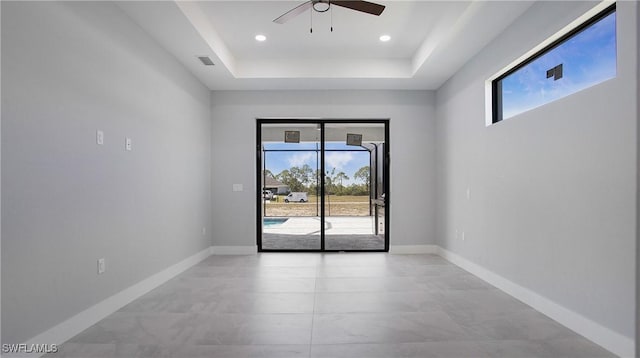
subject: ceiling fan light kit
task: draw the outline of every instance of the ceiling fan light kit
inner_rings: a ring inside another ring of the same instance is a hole
[[[310,0],[299,5],[273,20],[274,23],[283,24],[295,17],[312,8],[311,17],[311,25],[310,32],[313,32],[312,23],[313,11],[323,13],[329,11],[332,7],[334,5],[361,12],[377,16],[379,16],[384,10],[386,6],[366,1],[358,1],[352,0],[348,1],[338,0]],[[333,31],[333,27],[331,24],[331,31]]]

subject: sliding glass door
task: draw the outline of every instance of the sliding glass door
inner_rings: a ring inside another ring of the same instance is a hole
[[[388,193],[388,120],[303,120],[257,119],[257,186],[258,220],[257,225],[259,251],[388,251],[387,219]]]
[[[382,203],[375,200],[386,197],[384,189],[381,185],[379,192],[375,190],[378,184],[385,183],[382,174],[379,179],[375,170],[379,168],[383,174],[384,165],[378,162],[378,156],[383,160],[385,123],[325,123],[325,161],[324,204],[325,222],[325,248],[330,251],[357,251],[385,250],[385,234],[377,229],[376,222],[385,221],[384,215],[377,217],[376,213]],[[347,143],[347,137],[356,142]]]
[[[315,123],[284,124],[280,123],[262,123],[260,130],[262,140],[259,156],[260,168],[258,185],[261,193],[259,200],[261,211],[259,224],[262,228],[261,245],[263,250],[321,250],[321,243],[320,194],[320,125]]]

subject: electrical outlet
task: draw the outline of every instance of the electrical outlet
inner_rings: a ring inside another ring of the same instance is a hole
[[[99,260],[98,258],[97,264],[98,274],[103,274],[106,270],[106,263],[104,258],[100,258]]]

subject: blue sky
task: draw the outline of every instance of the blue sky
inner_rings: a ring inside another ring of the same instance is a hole
[[[318,167],[315,148],[317,143],[265,143],[265,149],[269,150],[282,149],[311,149],[314,151],[284,152],[265,152],[265,166],[275,175],[279,174],[282,170],[290,168],[294,166],[301,167],[305,164],[310,166],[314,171]],[[369,165],[369,155],[368,151],[354,151],[327,151],[325,155],[325,169],[331,172],[333,168],[336,168],[336,172],[343,171],[350,179],[342,183],[348,185],[354,182],[353,177],[354,173],[362,167]],[[326,149],[362,149],[359,147],[347,146],[343,143],[326,143]]]
[[[505,119],[563,97],[612,78],[616,77],[616,16],[614,12],[520,69],[502,80],[503,98],[503,115]],[[561,63],[563,64],[563,77],[555,82],[552,78],[546,79],[546,71]]]

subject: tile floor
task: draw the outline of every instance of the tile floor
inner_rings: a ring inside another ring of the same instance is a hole
[[[227,357],[362,357],[612,357],[610,353],[488,284],[437,256],[429,255],[392,255],[379,253],[319,254],[264,253],[250,256],[213,256],[135,301],[63,344],[58,353],[46,357],[127,357]]]

